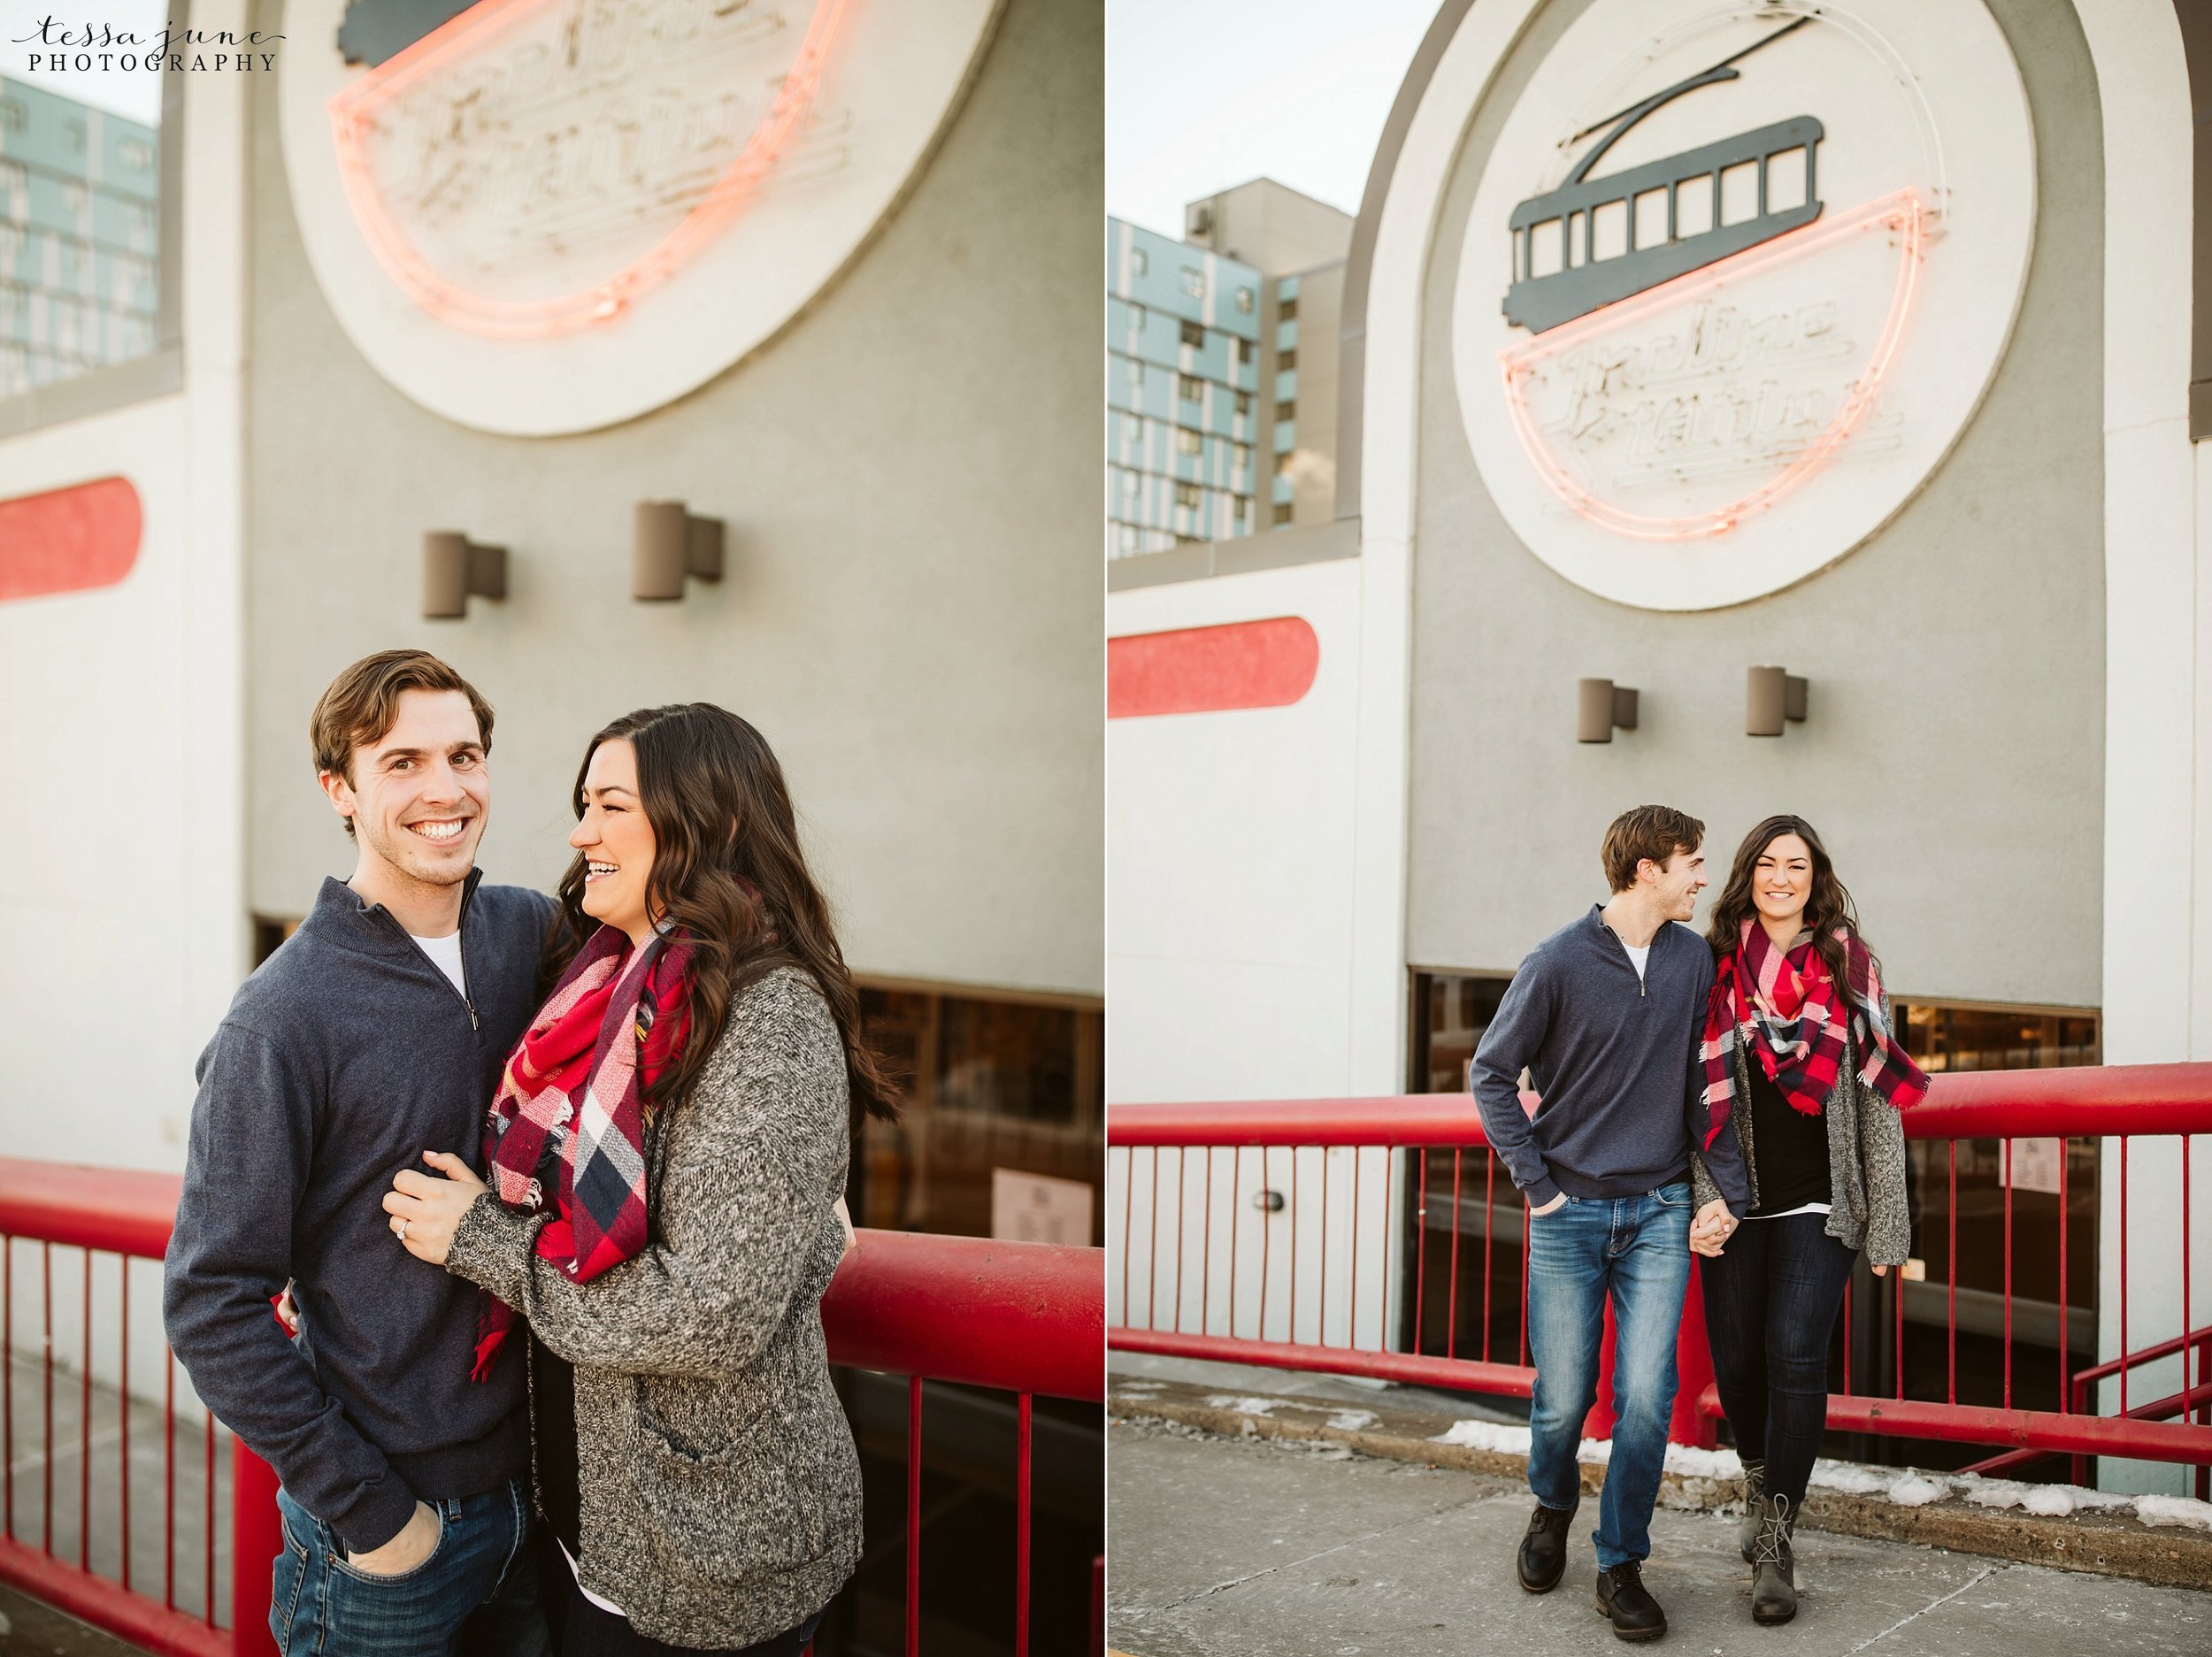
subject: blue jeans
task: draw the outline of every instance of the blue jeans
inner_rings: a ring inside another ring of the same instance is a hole
[[[1649,1523],[1662,1476],[1677,1381],[1676,1348],[1689,1270],[1690,1185],[1686,1179],[1641,1195],[1610,1199],[1568,1199],[1562,1208],[1530,1221],[1528,1312],[1530,1344],[1537,1371],[1531,1411],[1530,1486],[1539,1504],[1571,1512],[1580,1499],[1578,1452],[1584,1419],[1595,1400],[1607,1294],[1611,1293],[1617,1327],[1613,1394],[1617,1419],[1594,1540],[1601,1570],[1649,1556]]]
[[[1829,1351],[1844,1291],[1858,1255],[1825,1231],[1828,1216],[1810,1214],[1746,1221],[1728,1240],[1721,1256],[1701,1261],[1707,1323],[1719,1394],[1742,1458],[1765,1461],[1764,1489],[1801,1507],[1825,1426]]]
[[[335,1534],[279,1489],[283,1546],[274,1563],[270,1625],[279,1653],[289,1657],[546,1657],[549,1648],[529,1535],[532,1501],[526,1480],[516,1480],[488,1492],[430,1503],[439,1518],[440,1538],[430,1556],[414,1569],[390,1576],[363,1572],[342,1557]]]

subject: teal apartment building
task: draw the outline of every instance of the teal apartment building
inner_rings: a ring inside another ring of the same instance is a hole
[[[0,399],[41,387],[97,367],[146,355],[157,346],[159,276],[157,130],[21,81],[0,78]]]
[[[1261,388],[1262,274],[1256,268],[1120,220],[1109,219],[1107,556],[1116,557],[1163,550],[1185,542],[1225,539],[1252,532],[1262,464],[1271,464],[1262,435],[1272,405]]]

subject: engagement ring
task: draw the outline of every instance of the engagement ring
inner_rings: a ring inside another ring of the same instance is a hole
[[[399,1221],[396,1229],[396,1236],[403,1245],[406,1240],[409,1221],[403,1218]]]

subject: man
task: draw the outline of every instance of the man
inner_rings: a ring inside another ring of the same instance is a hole
[[[1722,1195],[1696,1216],[1699,1243],[1717,1247],[1748,1205],[1748,1193],[1732,1129],[1706,1149],[1699,1071],[1693,1061],[1715,966],[1708,945],[1686,925],[1705,882],[1700,821],[1661,805],[1624,812],[1607,831],[1601,851],[1611,899],[1540,944],[1523,963],[1479,1044],[1470,1076],[1488,1137],[1529,1203],[1528,1336],[1538,1372],[1531,1411],[1530,1485],[1538,1503],[1516,1561],[1522,1587],[1548,1592],[1563,1575],[1568,1529],[1579,1500],[1578,1445],[1582,1423],[1595,1398],[1605,1306],[1610,1295],[1617,1333],[1613,1389],[1617,1417],[1595,1535],[1598,1604],[1623,1640],[1658,1639],[1667,1630],[1663,1611],[1640,1582],[1677,1384],[1675,1348],[1691,1260],[1689,1153],[1700,1147]],[[1522,1108],[1518,1081],[1525,1067],[1541,1102],[1532,1118]]]
[[[395,1239],[380,1202],[399,1170],[419,1168],[425,1149],[453,1149],[474,1161],[500,1067],[535,1009],[535,974],[554,905],[531,890],[480,885],[473,857],[488,818],[491,708],[450,666],[420,650],[371,656],[340,674],[313,711],[311,735],[319,782],[359,849],[350,880],[326,879],[311,916],[242,986],[199,1062],[185,1184],[165,1272],[168,1338],[204,1400],[279,1475],[286,1545],[276,1561],[271,1624],[280,1651],[401,1657],[414,1653],[536,1653],[547,1649],[529,1546],[529,1437],[522,1362],[511,1356],[474,1380],[480,1291],[413,1257]],[[301,1325],[296,1346],[272,1316],[270,1302],[291,1281]]]

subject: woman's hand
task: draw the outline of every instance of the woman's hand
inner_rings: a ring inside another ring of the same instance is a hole
[[[1723,1254],[1726,1240],[1737,1224],[1724,1199],[1717,1199],[1707,1204],[1694,1217],[1689,1231],[1689,1247],[1694,1253],[1717,1258]]]
[[[1874,1276],[1882,1277],[1886,1276],[1889,1269],[1886,1264],[1875,1264],[1870,1267]]]
[[[843,1236],[843,1250],[841,1259],[846,1254],[849,1254],[856,1244],[855,1231],[845,1199],[841,1196],[834,1204],[834,1211],[840,1223]]]
[[[381,1206],[393,1217],[391,1228],[410,1254],[434,1265],[444,1265],[455,1231],[468,1208],[488,1188],[459,1157],[445,1152],[426,1151],[422,1160],[444,1176],[440,1179],[412,1170],[403,1170],[396,1176],[394,1190],[385,1194]]]

